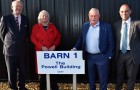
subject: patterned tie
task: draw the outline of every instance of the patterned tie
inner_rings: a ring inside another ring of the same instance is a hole
[[[19,24],[18,17],[15,18],[18,29],[19,29]]]
[[[128,23],[124,22],[122,28],[123,32],[122,37],[122,53],[124,53],[124,55],[127,51],[127,24]]]

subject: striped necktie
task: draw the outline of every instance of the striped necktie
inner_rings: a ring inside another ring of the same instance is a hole
[[[15,18],[15,19],[18,29],[21,30],[19,28],[19,24],[18,17]]]

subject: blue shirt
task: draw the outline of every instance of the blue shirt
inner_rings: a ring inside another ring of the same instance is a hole
[[[86,38],[86,50],[88,53],[95,54],[100,53],[99,46],[99,33],[100,27],[99,26],[99,22],[94,26],[91,25],[91,23],[87,33]]]

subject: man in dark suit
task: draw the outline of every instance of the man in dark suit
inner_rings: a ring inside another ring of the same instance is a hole
[[[117,83],[116,90],[121,90],[123,82],[125,71],[127,71],[127,79],[128,77],[127,84],[127,90],[134,90],[135,80],[136,82],[136,77],[138,70],[140,62],[140,30],[140,21],[132,19],[130,16],[131,12],[131,9],[129,5],[125,4],[124,4],[120,7],[120,11],[119,12],[122,19],[122,20],[115,23],[115,29],[116,46],[116,54],[115,58],[117,62]]]
[[[83,53],[86,53],[87,57],[87,61],[88,71],[90,86],[90,90],[96,90],[96,76],[97,72],[95,71],[98,71],[100,82],[100,90],[107,90],[108,73],[109,59],[111,59],[113,52],[112,54],[114,47],[114,42],[113,38],[112,31],[109,24],[99,21],[100,15],[99,10],[95,8],[92,8],[89,12],[89,22],[83,24],[82,29],[81,35],[80,36],[76,44],[72,50],[75,50],[80,49],[80,48],[82,45]]]
[[[24,51],[28,48],[26,48],[27,42],[26,42],[29,30],[28,28],[29,24],[29,21],[27,17],[21,14],[22,12],[23,5],[21,1],[17,0],[15,1],[13,1],[11,7],[13,11],[13,13],[2,17],[1,19],[0,26],[0,37],[3,43],[3,51],[5,58],[6,65],[7,67],[8,77],[8,81],[9,85],[12,90],[16,90],[18,89],[17,86],[16,81],[17,83],[17,76],[18,78],[18,85],[20,89],[21,90],[26,90],[25,85],[25,67],[26,51]],[[17,73],[18,71],[18,75]]]

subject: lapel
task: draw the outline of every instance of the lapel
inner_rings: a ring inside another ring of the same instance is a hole
[[[23,31],[24,24],[24,20],[25,20],[23,16],[21,14],[21,22],[20,27],[20,31]]]
[[[88,30],[90,26],[90,22],[89,22],[85,24],[83,24],[82,31],[83,41],[84,45],[82,46],[85,46],[86,41],[86,37]]]
[[[120,43],[121,37],[121,33],[122,21],[119,21],[116,26],[117,29],[115,30],[117,30],[116,33],[117,36]],[[130,28],[129,37],[130,42],[131,40],[132,35],[134,28],[134,22],[135,21],[131,20]]]
[[[102,22],[100,22],[99,25],[99,41],[101,41],[105,28]]]
[[[121,33],[122,21],[119,21],[116,26],[117,30],[116,28],[116,33],[117,39],[119,42],[120,44],[121,37]]]
[[[90,25],[89,21],[85,26],[83,30],[84,37],[86,38],[87,33],[90,26]]]
[[[85,36],[86,35],[90,26],[90,23],[88,23],[85,28],[84,31]]]
[[[134,28],[134,22],[135,21],[131,20],[130,29],[129,36],[130,42],[131,40],[132,35]]]
[[[16,31],[17,33],[18,29],[17,25],[15,19],[15,18],[13,14],[10,14],[9,17],[9,22],[12,27],[14,27],[13,31],[14,29],[13,33],[14,32]],[[12,21],[13,21],[13,22],[12,23]]]

